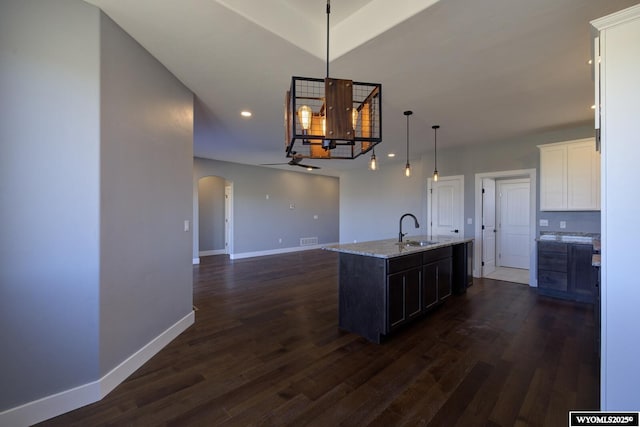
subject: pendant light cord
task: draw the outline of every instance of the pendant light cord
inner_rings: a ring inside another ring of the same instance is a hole
[[[406,133],[407,135],[407,140],[406,149],[407,155],[406,154],[407,161],[407,165],[409,162],[409,114],[404,113],[406,114],[407,121],[406,125],[407,129]]]
[[[434,172],[437,172],[437,129],[441,128],[440,127],[439,125],[433,125],[432,128],[434,131]]]
[[[407,164],[409,164],[409,116],[413,114],[414,113],[410,110],[408,110],[403,113],[406,117],[407,118],[406,122],[407,132],[406,130],[407,138],[407,160]]]
[[[327,0],[326,10],[327,16],[327,27],[326,48],[327,55],[326,60],[326,78],[329,78],[329,32],[330,26],[329,22],[330,10],[330,0]]]

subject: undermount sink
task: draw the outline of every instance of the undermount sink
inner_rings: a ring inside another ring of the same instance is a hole
[[[406,246],[427,246],[437,244],[440,242],[434,241],[423,241],[425,240],[417,241],[413,241],[409,240],[409,241],[404,242]]]

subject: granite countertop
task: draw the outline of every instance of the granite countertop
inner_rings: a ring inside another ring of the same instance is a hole
[[[599,246],[600,237],[599,233],[566,232],[565,232],[541,232],[540,236],[535,240],[540,241],[546,241],[567,243],[588,244],[593,244],[595,250],[595,242],[597,241]]]
[[[405,236],[404,242],[413,241],[428,241],[437,243],[421,246],[399,245],[397,239],[391,239],[363,242],[356,243],[340,244],[323,247],[323,249],[338,252],[382,258],[390,258],[420,252],[467,242],[475,240],[472,238],[441,236]]]

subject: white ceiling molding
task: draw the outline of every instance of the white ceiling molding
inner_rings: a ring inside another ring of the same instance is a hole
[[[253,23],[271,32],[320,59],[326,60],[326,2],[321,8],[319,2],[311,8],[307,2],[304,9],[301,2],[289,0],[272,0],[268,2],[261,0],[216,0],[216,2]],[[341,4],[334,1],[331,8],[330,62],[399,24],[439,1],[440,0],[408,0],[401,2],[391,2],[387,0],[361,0],[357,2],[346,3],[347,8],[340,9]]]
[[[323,38],[317,36],[326,32],[320,21],[312,19],[297,8],[291,7],[283,0],[235,0],[231,1],[221,0],[214,0],[219,4],[243,17],[253,23],[271,32],[313,55],[325,59],[325,43]]]
[[[403,1],[373,0],[354,13],[331,28],[332,33],[330,39],[330,61],[334,60],[408,19],[438,2],[440,0],[409,0]]]

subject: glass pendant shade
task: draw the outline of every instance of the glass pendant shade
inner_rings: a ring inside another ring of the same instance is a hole
[[[370,169],[374,171],[377,170],[377,161],[375,153],[375,151],[374,149],[370,162]]]

